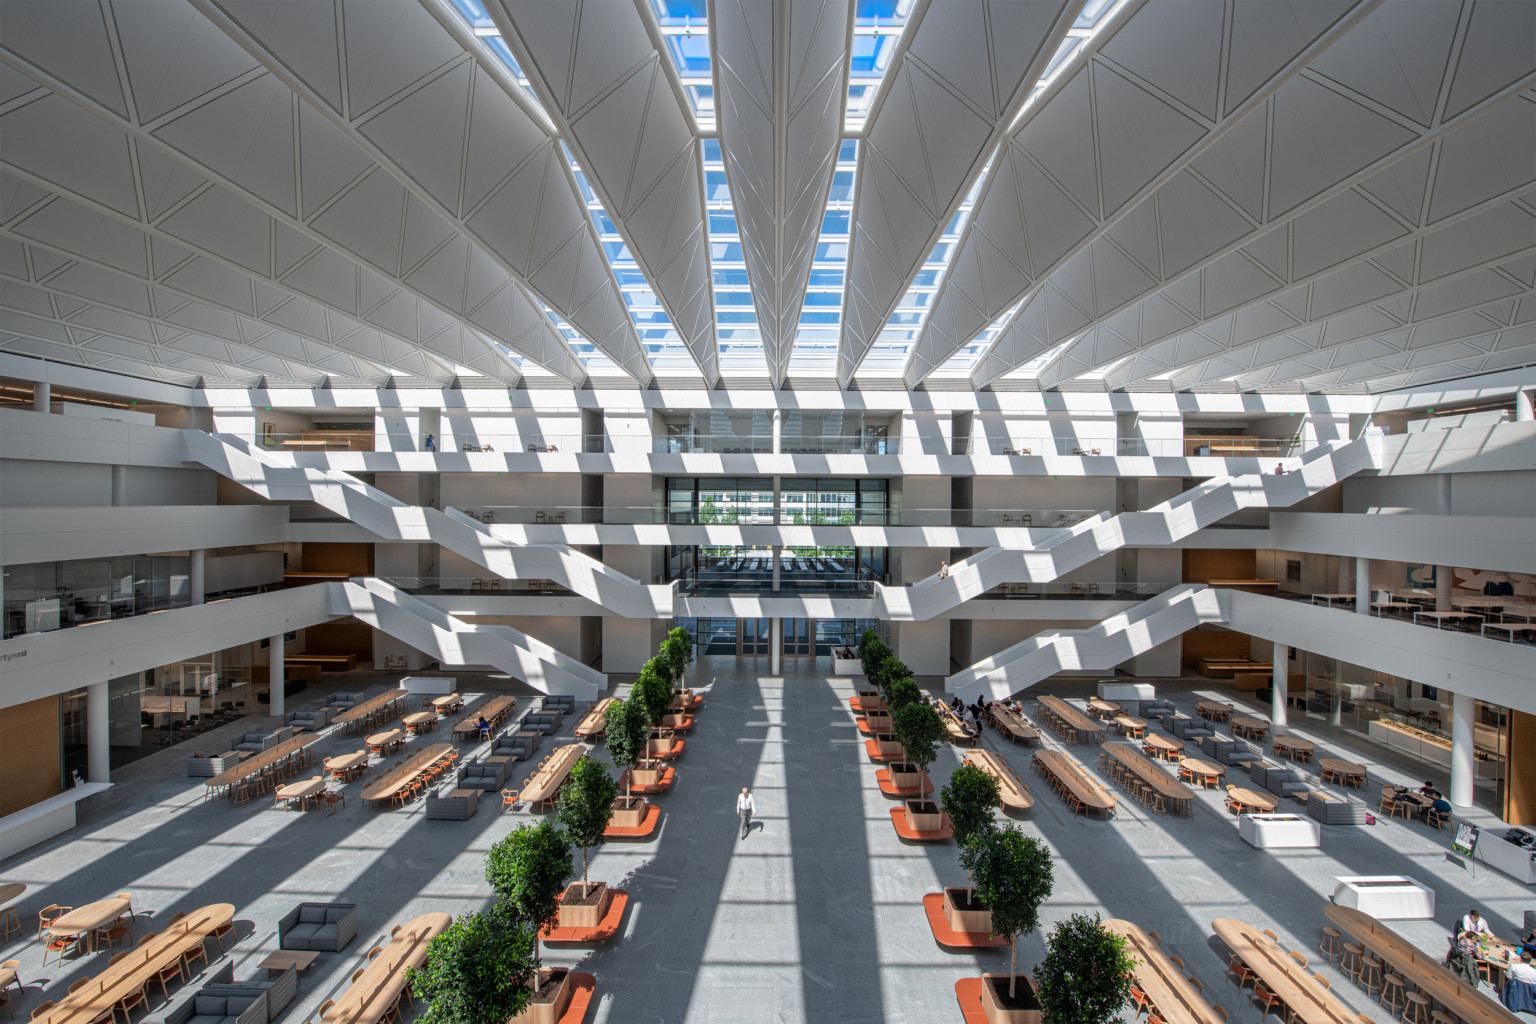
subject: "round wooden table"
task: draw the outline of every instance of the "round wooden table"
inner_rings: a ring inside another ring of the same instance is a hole
[[[1135,738],[1141,738],[1145,733],[1147,722],[1143,719],[1136,717],[1122,714],[1114,717],[1114,724],[1122,734]]]
[[[76,935],[85,935],[87,947],[94,951],[97,930],[111,924],[131,910],[131,899],[114,897],[76,907],[55,919],[44,928],[53,937]]]
[[[1278,755],[1282,754],[1293,760],[1301,760],[1310,761],[1314,751],[1314,744],[1310,741],[1284,735],[1277,735],[1272,740],[1272,751]]]
[[[8,938],[13,931],[19,934],[23,932],[15,907],[5,907],[0,913],[0,940]],[[25,883],[15,882],[11,883],[0,883],[0,906],[10,903],[17,899],[25,892],[27,887]],[[0,985],[2,991],[4,985]]]
[[[1325,756],[1319,759],[1319,767],[1323,774],[1323,781],[1334,781],[1346,785],[1358,785],[1363,788],[1366,782],[1367,770],[1366,765],[1347,762],[1340,759]]]
[[[1151,748],[1158,759],[1167,760],[1174,759],[1177,755],[1182,754],[1184,747],[1182,741],[1157,734],[1148,734],[1143,740],[1144,746]]]
[[[1088,702],[1088,711],[1096,717],[1103,719],[1112,719],[1121,714],[1123,709],[1120,704],[1091,697]]]
[[[1201,700],[1197,702],[1197,711],[1201,717],[1223,721],[1230,717],[1234,709],[1232,705],[1220,702]]]
[[[1180,763],[1181,773],[1188,772],[1192,780],[1202,785],[1214,784],[1225,775],[1225,766],[1199,758],[1185,757]]]
[[[415,733],[427,731],[435,727],[439,717],[436,712],[424,711],[406,715],[402,720],[408,731]]]
[[[1238,813],[1261,812],[1273,811],[1277,805],[1276,799],[1271,795],[1246,788],[1236,788],[1228,790],[1228,800],[1238,806]]]
[[[1230,726],[1234,735],[1249,738],[1262,739],[1267,733],[1270,727],[1270,723],[1267,719],[1241,716],[1233,716],[1230,721]]]
[[[280,803],[297,800],[301,811],[305,809],[305,801],[315,799],[325,789],[326,783],[322,777],[315,777],[304,781],[275,787],[274,792],[274,808]]]

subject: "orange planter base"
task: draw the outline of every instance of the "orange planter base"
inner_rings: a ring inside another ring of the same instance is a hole
[[[591,945],[604,942],[614,937],[618,932],[628,901],[628,894],[621,890],[613,890],[607,911],[597,926],[593,928],[563,927],[546,928],[540,935],[545,942],[578,945]]]
[[[686,744],[686,740],[679,738],[673,740],[672,747],[662,752],[654,752],[647,755],[651,759],[668,761],[673,760],[680,756],[683,752]]]
[[[560,1016],[558,1024],[582,1024],[595,996],[596,978],[592,974],[581,972],[571,972],[571,999],[564,1013]]]
[[[849,699],[850,708],[856,712],[871,710],[887,710],[887,704],[884,698],[872,699],[853,697]]]
[[[659,806],[653,804],[648,806],[643,821],[639,826],[627,827],[610,825],[603,834],[606,839],[645,839],[651,837],[658,828],[661,817],[661,810]]]
[[[867,717],[861,715],[855,720],[860,733],[867,735],[874,735],[881,732],[890,732],[890,725],[880,728],[871,726]]]
[[[876,741],[871,739],[865,741],[865,748],[870,758],[877,762],[897,762],[905,760],[905,755],[901,753],[889,754],[884,754],[879,751]]]
[[[940,829],[922,831],[910,829],[906,819],[905,808],[900,806],[890,808],[890,813],[895,829],[901,838],[909,841],[932,842],[948,840],[954,838],[947,814],[943,815],[944,826]]]
[[[955,990],[965,1024],[989,1024],[982,995],[984,981],[980,978],[964,978],[955,982]]]
[[[618,781],[618,786],[621,794],[625,792],[628,785],[628,792],[638,795],[653,795],[662,793],[669,789],[675,780],[675,768],[668,766],[662,770],[660,781],[653,785],[628,784],[630,769],[625,769]]]
[[[664,726],[674,732],[686,732],[691,730],[695,723],[695,715],[684,713],[681,724]]]
[[[882,793],[889,796],[902,797],[913,797],[926,795],[934,791],[934,786],[925,773],[922,777],[922,785],[918,787],[897,787],[892,784],[889,769],[877,769],[876,776]]]
[[[925,914],[936,941],[943,947],[958,949],[1007,948],[1007,940],[984,933],[957,932],[951,929],[944,912],[944,893],[928,893],[922,899]]]
[[[703,701],[703,696],[695,693],[692,698],[691,702],[684,706],[679,707],[674,705],[672,710],[695,711],[702,707]]]

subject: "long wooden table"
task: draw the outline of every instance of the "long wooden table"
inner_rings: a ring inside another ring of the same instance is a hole
[[[1108,815],[1113,813],[1116,805],[1116,798],[1095,781],[1080,764],[1059,751],[1043,750],[1035,752],[1034,762],[1044,775],[1060,784],[1075,801],[1074,813],[1081,809],[1085,814],[1091,810],[1102,810]]]
[[[186,953],[201,947],[211,933],[233,921],[235,907],[229,904],[214,904],[197,909],[181,920],[165,927],[151,939],[136,947],[123,959],[109,965],[88,984],[65,996],[43,1017],[34,1019],[44,1024],[87,1024],[110,1012],[115,1004],[144,988],[158,972],[168,967]]]
[[[397,1002],[405,988],[408,970],[423,964],[431,940],[450,926],[452,919],[446,912],[431,912],[408,921],[393,935],[380,954],[374,957],[352,985],[338,996],[333,1004],[320,1019],[326,1024],[372,1024],[383,1019]]]
[[[1357,1024],[1357,1015],[1308,974],[1306,970],[1258,930],[1243,922],[1231,919],[1217,919],[1211,922],[1216,935],[1253,971],[1269,990],[1281,998],[1302,1024]]]
[[[1106,726],[1054,695],[1042,695],[1037,700],[1037,707],[1041,709],[1045,721],[1053,730],[1071,743],[1101,741]]]
[[[301,753],[319,741],[320,737],[316,734],[301,734],[254,755],[212,778],[205,780],[205,786],[214,789],[232,788],[240,782],[289,757]]]
[[[1126,939],[1130,947],[1129,952],[1137,962],[1133,972],[1139,984],[1161,1016],[1170,1024],[1224,1024],[1226,1018],[1218,1016],[1210,1005],[1149,935],[1134,923],[1119,919],[1110,919],[1102,922],[1105,929]]]
[[[479,730],[478,720],[483,717],[493,730],[515,709],[517,702],[515,697],[507,696],[498,696],[490,699],[468,712],[462,719],[452,727],[455,737],[478,734]]]
[[[1039,736],[1037,731],[1028,721],[1007,707],[996,703],[990,708],[996,728],[1014,742],[1034,743],[1038,742]]]
[[[402,764],[362,791],[361,799],[365,801],[381,801],[391,799],[426,769],[453,751],[451,744],[437,743],[417,752]]]
[[[1324,908],[1325,916],[1342,931],[1376,955],[1433,999],[1467,1024],[1515,1024],[1519,1019],[1495,1000],[1477,991],[1441,965],[1439,956],[1425,952],[1403,938],[1381,921],[1353,908],[1331,905]]]
[[[1006,810],[1023,811],[1033,806],[1033,798],[1028,789],[1001,757],[989,751],[977,749],[967,753],[964,760],[991,776],[997,783],[1000,802]]]
[[[332,719],[332,724],[337,725],[340,732],[347,732],[360,727],[374,712],[386,710],[399,711],[397,705],[410,695],[408,691],[401,689],[395,689],[377,695],[340,713]]]
[[[618,698],[608,697],[601,700],[590,708],[574,728],[574,735],[582,738],[595,737],[603,734],[606,729],[606,714],[608,709]]]
[[[1103,743],[1102,748],[1108,756],[1123,765],[1144,782],[1152,786],[1165,801],[1171,801],[1176,811],[1186,814],[1191,814],[1195,794],[1185,785],[1169,776],[1165,770],[1148,758],[1132,744],[1121,742]]]
[[[576,760],[586,752],[582,743],[564,745],[555,749],[528,778],[519,794],[518,800],[534,805],[551,803],[559,792]]]

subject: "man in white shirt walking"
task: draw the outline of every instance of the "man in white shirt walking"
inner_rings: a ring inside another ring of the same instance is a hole
[[[741,837],[744,841],[750,830],[752,818],[755,810],[754,800],[747,787],[743,787],[736,803],[737,812],[741,822]]]

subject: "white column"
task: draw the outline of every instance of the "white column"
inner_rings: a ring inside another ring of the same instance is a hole
[[[1528,422],[1536,420],[1536,408],[1533,408],[1533,401],[1536,401],[1536,392],[1528,388],[1522,388],[1515,393],[1515,422]]]
[[[1344,661],[1335,658],[1334,665],[1334,674],[1335,690],[1331,707],[1330,718],[1330,725],[1342,725],[1342,704],[1344,700]]]
[[[1273,661],[1272,684],[1272,706],[1271,719],[1274,726],[1278,728],[1288,724],[1288,678],[1289,646],[1279,642],[1274,642],[1272,657]]]
[[[1455,807],[1470,807],[1474,801],[1475,760],[1474,751],[1474,733],[1475,701],[1470,695],[1458,692],[1452,695],[1452,734],[1451,775],[1449,800]]]
[[[784,639],[784,619],[775,617],[771,620],[770,639],[771,669],[770,674],[777,677],[781,671],[781,656]]]
[[[774,410],[772,417],[772,454],[780,454],[782,446],[782,414],[781,410]]]
[[[1435,602],[1435,611],[1451,611],[1453,584],[1453,567],[1440,565],[1436,567]]]
[[[86,687],[87,693],[86,717],[88,758],[87,782],[110,782],[110,737],[109,684],[105,681],[90,684]]]
[[[280,718],[285,715],[284,698],[284,635],[280,633],[270,640],[270,714]]]
[[[35,412],[47,413],[51,412],[51,385],[46,382],[37,382],[34,386],[34,399],[33,408]]]
[[[122,506],[126,504],[126,467],[122,465],[112,465],[111,470],[111,506]]]
[[[1370,586],[1371,570],[1371,559],[1356,556],[1355,562],[1356,566],[1355,592],[1356,596],[1356,611],[1361,614],[1370,614],[1371,590]]]
[[[777,593],[781,588],[781,554],[783,550],[781,546],[774,546],[771,548],[772,556],[772,590]]]
[[[190,553],[189,580],[190,602],[193,606],[205,603],[205,549],[191,549]]]

